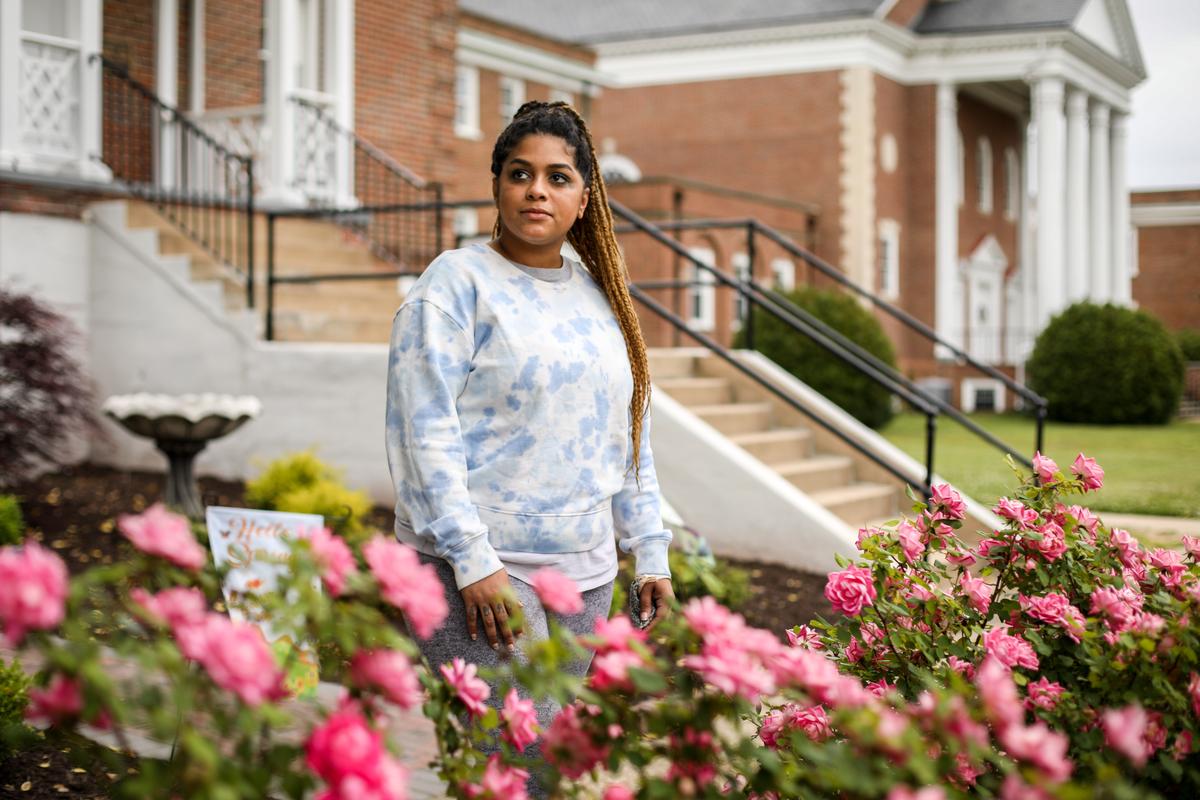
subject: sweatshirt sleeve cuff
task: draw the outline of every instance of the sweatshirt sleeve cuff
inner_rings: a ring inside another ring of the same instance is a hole
[[[454,572],[457,587],[460,590],[490,575],[503,568],[503,564],[485,535],[478,537],[454,550],[448,551],[444,557]]]
[[[660,575],[671,576],[668,557],[669,539],[665,540],[660,539],[646,542],[637,548],[635,555],[635,575]]]

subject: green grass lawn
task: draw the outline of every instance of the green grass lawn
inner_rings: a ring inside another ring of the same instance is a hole
[[[1094,426],[1047,422],[1044,452],[1066,470],[1080,451],[1097,460],[1106,472],[1104,488],[1088,497],[1088,506],[1098,511],[1193,517],[1200,517],[1200,423],[1174,422],[1166,426]],[[986,443],[949,418],[939,416],[934,458],[935,471],[981,502],[989,505],[1015,488],[1017,482],[1005,462],[1003,453]],[[972,420],[1023,454],[1031,455],[1035,442],[1035,422],[1018,415],[973,414]],[[881,434],[924,464],[924,416],[907,412],[896,417]]]

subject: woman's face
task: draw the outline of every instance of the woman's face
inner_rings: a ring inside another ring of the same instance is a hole
[[[493,177],[493,193],[505,233],[532,247],[560,246],[574,223],[583,216],[590,194],[574,164],[574,154],[565,141],[557,136],[542,134],[529,134],[514,147],[503,165],[499,177]]]

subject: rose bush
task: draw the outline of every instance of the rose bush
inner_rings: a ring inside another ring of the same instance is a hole
[[[1004,525],[978,539],[960,535],[965,506],[953,489],[939,485],[907,520],[858,534],[860,557],[829,576],[826,595],[843,616],[787,630],[786,644],[707,597],[691,599],[647,636],[624,617],[597,620],[592,634],[576,639],[552,623],[548,641],[523,643],[523,654],[492,675],[501,689],[495,698],[473,663],[426,664],[393,622],[400,612],[416,636],[432,636],[448,614],[440,583],[410,550],[379,536],[359,549],[324,531],[300,538],[279,591],[258,597],[277,632],[331,652],[344,663],[345,695],[324,717],[308,723],[283,696],[287,665],[252,628],[229,620],[218,608],[221,574],[194,555],[204,542],[162,508],[122,520],[122,529],[141,550],[123,563],[95,568],[67,584],[57,556],[34,545],[0,550],[0,623],[11,640],[41,652],[45,662],[30,692],[30,717],[58,728],[89,722],[125,741],[132,724],[173,747],[169,759],[145,758],[118,786],[118,796],[390,798],[407,797],[407,773],[385,731],[389,707],[420,708],[434,723],[439,746],[434,765],[454,797],[520,799],[533,772],[557,795],[624,798],[825,796],[924,800],[981,795],[1006,798],[1145,797],[1194,793],[1200,783],[1200,656],[1194,621],[1200,599],[1200,541],[1185,540],[1183,550],[1146,550],[1124,531],[1108,527],[1070,496],[1101,487],[1104,471],[1082,455],[1065,471],[1039,453],[1033,474],[995,508]],[[544,602],[564,610],[578,606],[578,590],[559,574],[543,573],[537,583]],[[562,705],[545,731],[539,728],[532,700],[511,688],[519,684]],[[586,646],[596,653],[588,680],[573,679],[562,667]]]

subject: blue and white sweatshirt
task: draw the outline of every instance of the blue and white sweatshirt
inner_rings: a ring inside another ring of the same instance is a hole
[[[633,472],[630,404],[633,383],[623,335],[606,298],[582,263],[564,255],[565,279],[549,282],[532,278],[485,243],[441,253],[408,293],[394,320],[389,359],[386,448],[396,495],[396,536],[422,552],[445,559],[453,569],[460,589],[502,568],[506,554],[581,554],[611,544],[615,530],[623,551],[635,554],[637,574],[669,574],[666,552],[672,535],[662,524],[659,492],[649,440],[649,417],[642,426],[639,487]]]

